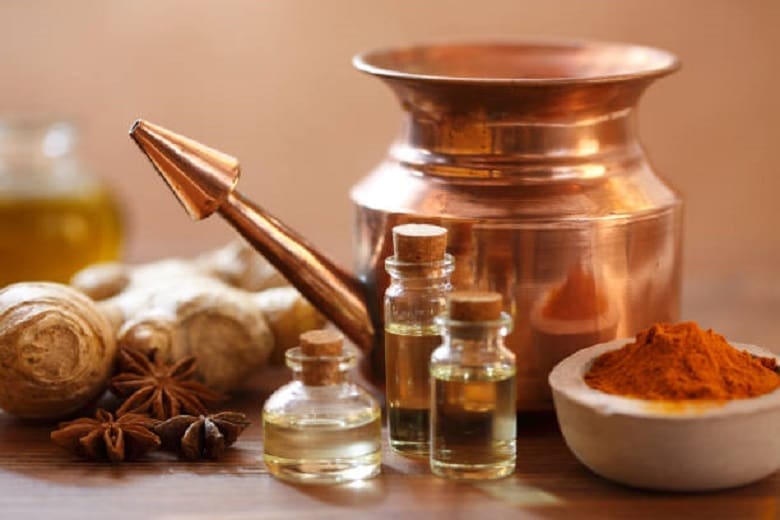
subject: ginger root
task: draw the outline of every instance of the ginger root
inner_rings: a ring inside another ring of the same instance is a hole
[[[113,370],[116,346],[111,326],[93,301],[68,286],[51,283],[20,283],[9,285],[0,291],[0,407],[10,413],[24,418],[51,419],[63,417],[87,405],[104,391]]]
[[[242,242],[235,242],[226,247],[191,260],[171,259],[135,266],[119,264],[101,264],[89,267],[76,274],[71,284],[99,302],[100,307],[113,325],[119,345],[139,348],[145,351],[156,349],[159,354],[174,361],[194,354],[198,359],[199,374],[206,384],[218,390],[228,392],[239,389],[247,379],[268,362],[269,358],[282,359],[284,350],[295,345],[299,334],[309,329],[322,327],[326,321],[295,289],[291,287],[265,259]]]

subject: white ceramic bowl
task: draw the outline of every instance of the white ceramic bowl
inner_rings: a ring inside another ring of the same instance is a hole
[[[766,477],[780,468],[780,389],[759,397],[729,401],[724,404],[710,403],[676,404],[621,397],[595,390],[585,383],[584,376],[597,356],[631,342],[634,338],[617,340],[580,350],[559,363],[549,375],[558,421],[566,443],[579,460],[594,472],[606,478],[632,486],[659,490],[692,491],[712,490],[743,485]],[[762,356],[779,358],[770,352],[751,345],[731,343],[737,348]]]

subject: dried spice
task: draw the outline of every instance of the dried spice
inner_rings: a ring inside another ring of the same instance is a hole
[[[0,407],[7,412],[23,418],[38,419],[63,418],[84,407],[103,393],[113,372],[116,349],[112,328],[97,305],[79,292],[67,286],[48,282],[27,282],[9,285],[0,290]]]
[[[157,425],[154,430],[160,437],[163,449],[177,452],[184,458],[192,460],[203,459],[218,459],[227,447],[231,446],[250,423],[243,413],[226,411],[212,415],[204,416],[180,415],[169,419]]]
[[[146,413],[155,418],[163,420],[185,413],[201,415],[207,413],[206,403],[216,403],[225,397],[194,379],[196,368],[196,361],[194,357],[187,357],[173,364],[166,363],[152,353],[150,357],[136,349],[122,348],[119,354],[119,373],[111,381],[111,390],[119,396],[127,398],[117,411],[119,416],[129,413]]]
[[[198,355],[198,379],[217,391],[230,392],[241,388],[248,378],[266,365],[273,354],[283,362],[285,349],[296,345],[299,332],[323,326],[326,321],[312,305],[276,271],[266,259],[245,242],[237,240],[227,246],[186,260],[169,258],[138,265],[114,263],[92,265],[77,273],[71,281],[72,285],[100,303],[100,307],[113,319],[118,331],[116,337],[118,344],[140,349],[147,352],[157,347],[163,359],[177,361],[189,355]]]
[[[604,392],[652,400],[685,400],[698,399],[721,400],[755,397],[775,390],[780,387],[780,376],[776,371],[778,362],[773,358],[758,357],[732,347],[723,336],[710,330],[702,330],[694,321],[675,324],[657,324],[637,334],[635,341],[617,350],[607,352],[596,358],[591,367],[584,377],[588,385]]]
[[[124,461],[134,460],[160,445],[160,438],[151,430],[160,422],[145,415],[129,413],[115,419],[113,414],[99,408],[94,418],[82,418],[60,424],[59,429],[51,433],[51,440],[59,446],[83,458],[91,460],[108,460],[115,463]]]

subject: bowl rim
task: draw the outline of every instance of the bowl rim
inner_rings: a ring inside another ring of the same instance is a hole
[[[636,339],[632,337],[618,339],[579,350],[558,363],[550,373],[548,380],[554,394],[559,394],[602,415],[616,415],[676,421],[692,421],[731,417],[737,415],[760,413],[768,410],[780,408],[780,388],[761,396],[723,401],[709,400],[666,401],[660,400],[650,400],[609,394],[591,387],[586,383],[583,377],[596,357],[606,352],[616,350]],[[753,345],[728,341],[731,346],[755,355],[774,358],[780,362],[780,356],[763,348]]]

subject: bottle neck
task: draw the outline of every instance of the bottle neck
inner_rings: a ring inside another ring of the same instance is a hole
[[[403,289],[416,290],[449,290],[451,275],[454,269],[454,258],[447,253],[441,261],[426,263],[411,263],[398,261],[395,256],[391,256],[386,259],[385,266],[391,280],[391,286],[402,287]]]
[[[0,120],[0,164],[5,168],[20,171],[31,171],[35,172],[49,168],[52,162],[67,160],[73,157],[78,137],[77,129],[71,123],[43,120],[8,119],[10,120]]]
[[[449,341],[451,348],[467,351],[470,350],[477,350],[485,352],[492,352],[497,351],[504,347],[504,336],[495,331],[485,332],[481,334],[475,334],[465,335],[453,334],[449,336]]]
[[[287,366],[291,369],[294,381],[300,382],[307,387],[330,387],[342,384],[348,381],[348,373],[356,365],[356,355],[351,348],[346,348],[341,356],[308,356],[303,353],[301,347],[295,347],[286,351],[285,356]]]
[[[334,386],[349,382],[349,377],[347,371],[337,371],[330,374],[326,377],[301,370],[297,371],[292,371],[292,377],[293,381],[299,382],[308,387],[321,388],[333,387]]]
[[[463,321],[453,320],[448,317],[437,318],[436,322],[442,329],[446,340],[452,348],[492,350],[497,350],[504,347],[503,338],[511,332],[513,321],[509,314],[503,312],[498,320],[488,321]]]
[[[84,175],[75,152],[78,139],[78,131],[71,123],[32,119],[8,119],[0,121],[0,189],[7,192],[36,193],[42,191],[75,191],[91,186],[89,178]]]

